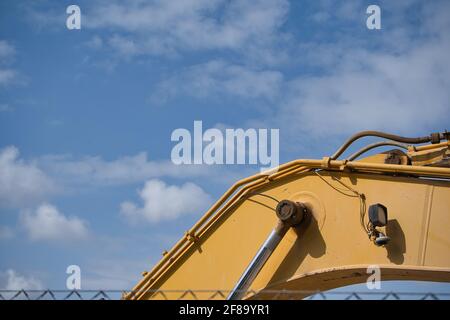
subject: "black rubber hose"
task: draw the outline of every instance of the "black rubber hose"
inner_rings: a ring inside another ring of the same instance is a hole
[[[331,157],[332,160],[336,160],[353,142],[363,137],[372,136],[379,137],[399,142],[411,144],[417,144],[430,142],[437,143],[442,139],[443,139],[445,135],[440,133],[434,133],[429,136],[414,138],[409,138],[378,131],[363,131],[354,135],[347,140]]]
[[[396,146],[407,150],[408,146],[399,142],[391,141],[380,141],[382,142],[377,142],[366,146],[360,149],[356,152],[348,157],[347,159],[348,161],[352,161],[354,160],[361,155],[370,150],[378,147],[385,146]]]

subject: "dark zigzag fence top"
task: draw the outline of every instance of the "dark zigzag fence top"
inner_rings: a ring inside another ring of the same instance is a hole
[[[306,294],[309,296],[304,300],[408,300],[450,300],[450,292],[397,292],[393,291],[385,292],[375,290],[371,291],[335,291],[327,292],[305,291],[296,291],[282,290],[280,291],[265,291],[263,292],[272,294],[272,300],[288,300],[297,299],[298,294]],[[135,294],[138,293],[125,290],[48,290],[0,290],[0,300],[119,300],[124,294],[129,293]],[[224,290],[182,290],[160,291],[153,291],[155,299],[168,300],[166,293],[174,294],[179,293],[177,300],[191,299],[196,300],[200,300],[196,294],[202,293],[202,297],[205,293],[211,293],[206,300],[221,299],[225,299],[230,291]],[[251,294],[256,292],[248,291]]]

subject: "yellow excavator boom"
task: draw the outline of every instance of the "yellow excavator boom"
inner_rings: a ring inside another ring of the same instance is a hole
[[[235,183],[163,257],[150,272],[146,272],[131,292],[124,295],[123,299],[175,299],[180,298],[213,299],[264,299],[283,298],[282,289],[289,293],[289,298],[304,298],[310,291],[322,291],[366,281],[368,268],[375,265],[380,268],[382,280],[419,280],[449,282],[450,278],[450,166],[449,161],[450,151],[449,132],[439,133],[419,138],[407,138],[374,131],[366,131],[354,135],[332,156],[317,160],[295,160],[270,171],[249,177]],[[368,135],[388,139],[367,146],[342,161],[338,159],[353,142]],[[387,144],[398,148],[357,160],[365,152]]]

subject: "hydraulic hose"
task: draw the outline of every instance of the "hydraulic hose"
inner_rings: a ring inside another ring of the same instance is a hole
[[[348,157],[348,158],[345,160],[352,161],[359,157],[359,156],[372,149],[383,146],[396,146],[408,150],[408,145],[393,141],[381,141],[366,146],[360,149]]]
[[[404,137],[396,135],[378,131],[363,131],[356,134],[351,137],[331,156],[331,160],[335,160],[354,142],[359,139],[363,137],[372,136],[379,137],[402,143],[413,144],[428,143],[426,142],[439,143],[443,139],[448,139],[448,132],[442,133],[433,133],[428,136],[414,138]]]

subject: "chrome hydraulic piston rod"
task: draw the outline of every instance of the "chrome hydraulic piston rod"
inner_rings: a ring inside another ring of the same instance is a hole
[[[283,200],[277,205],[276,212],[279,219],[277,226],[272,231],[269,236],[260,248],[244,272],[239,279],[237,283],[228,296],[226,300],[240,300],[246,296],[248,290],[256,277],[280,242],[290,227],[294,227],[299,225],[303,221],[304,217],[308,210],[306,206],[302,203],[294,202],[287,200]]]

